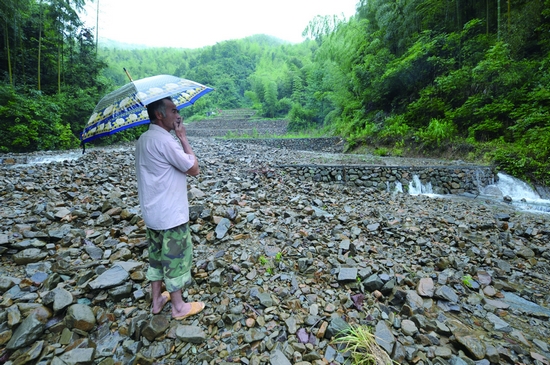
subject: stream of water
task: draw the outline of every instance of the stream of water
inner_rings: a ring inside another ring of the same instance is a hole
[[[519,210],[539,213],[550,214],[550,200],[542,199],[538,193],[526,182],[503,173],[497,173],[498,181],[492,184],[485,186],[479,186],[479,196],[472,196],[472,198],[481,198],[498,202],[503,202],[505,197],[511,199],[510,204]],[[409,185],[409,194],[414,195],[426,195],[439,196],[433,193],[432,187],[430,183],[422,184],[418,176],[415,175]]]

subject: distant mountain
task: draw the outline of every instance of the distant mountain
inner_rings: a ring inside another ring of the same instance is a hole
[[[126,43],[110,39],[100,38],[99,43],[99,48],[104,48],[126,50],[140,49],[159,48],[179,48],[177,47],[158,47],[150,46],[142,44],[136,44]],[[272,36],[264,34],[258,34],[247,37],[241,39],[246,40],[263,45],[272,46],[276,46],[284,44],[291,44],[291,42],[283,40],[279,38]],[[217,43],[222,43],[225,41],[221,41]]]
[[[131,49],[140,49],[155,48],[145,45],[133,44],[121,42],[109,39],[101,38],[100,39],[98,43],[100,48],[108,48],[128,50]]]

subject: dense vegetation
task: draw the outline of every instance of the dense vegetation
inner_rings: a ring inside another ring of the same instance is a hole
[[[128,68],[134,79],[164,73],[185,77],[213,87],[217,90],[203,98],[192,108],[184,109],[186,116],[196,119],[218,109],[253,108],[264,118],[289,118],[292,131],[319,130],[347,138],[350,150],[368,146],[381,153],[446,155],[461,158],[482,159],[515,176],[550,186],[550,0],[360,0],[353,18],[319,17],[312,20],[303,33],[310,38],[300,44],[289,44],[263,35],[223,42],[199,49],[125,49],[102,45],[96,51],[92,31],[83,28],[75,13],[85,0],[62,1],[58,0],[6,0],[0,7],[0,19],[3,31],[0,69],[4,83],[0,88],[0,151],[20,151],[71,147],[78,143],[77,138],[95,104],[104,92],[128,82],[122,67]],[[136,137],[140,129],[123,132],[98,143]]]

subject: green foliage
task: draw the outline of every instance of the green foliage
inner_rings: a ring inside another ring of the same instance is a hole
[[[419,142],[423,143],[429,147],[440,147],[443,142],[449,142],[456,137],[457,133],[456,127],[452,122],[448,121],[442,121],[434,118],[430,122],[427,128],[423,128],[418,130],[414,135],[418,138]]]
[[[380,147],[380,148],[375,149],[373,153],[376,156],[389,156],[390,154],[390,152],[388,148],[384,147]]]
[[[380,138],[387,143],[391,143],[394,142],[399,144],[408,136],[411,131],[411,127],[406,123],[405,117],[402,113],[398,115],[392,115],[387,117],[384,122],[378,134],[379,138]]]
[[[37,92],[33,93],[30,97],[17,93],[9,86],[0,86],[0,97],[1,101],[0,112],[0,148],[5,151],[26,152],[40,150],[71,149],[78,146],[78,141],[72,132],[69,125],[63,122],[58,104],[55,97],[47,96]]]
[[[315,112],[312,110],[308,110],[298,103],[294,103],[288,115],[289,120],[288,129],[291,132],[297,132],[306,130],[313,129],[315,123],[314,122]]]
[[[469,275],[464,275],[462,278],[462,282],[466,287],[471,288],[473,287],[472,281],[473,283],[473,278]]]
[[[511,145],[506,143],[502,143],[497,144],[489,156],[500,170],[518,178],[528,181],[535,181],[546,186],[550,185],[550,151],[549,147],[550,137],[550,126],[543,129],[535,129],[521,140],[526,144],[519,143]]]

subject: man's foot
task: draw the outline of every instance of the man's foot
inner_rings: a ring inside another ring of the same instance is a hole
[[[169,292],[168,291],[164,291],[161,295],[156,302],[153,298],[152,305],[152,313],[155,314],[159,314],[163,309],[166,304],[170,301],[171,297]]]
[[[205,302],[193,302],[189,303],[184,303],[183,307],[181,311],[175,311],[175,308],[173,308],[172,313],[172,317],[177,320],[181,320],[191,316],[199,313],[203,310],[205,306]]]

